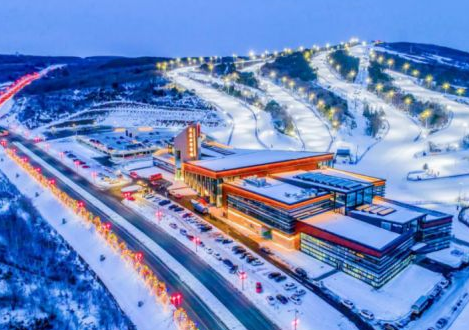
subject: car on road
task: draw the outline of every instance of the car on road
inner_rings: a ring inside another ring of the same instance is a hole
[[[193,235],[189,234],[187,234],[186,237],[188,239],[191,241],[193,241],[195,237]]]
[[[307,276],[307,272],[303,268],[297,267],[299,268],[295,268],[295,273],[302,278],[306,278]]]
[[[269,305],[275,305],[276,301],[274,297],[269,295],[269,296],[266,297],[266,299]]]
[[[169,226],[174,229],[177,229],[178,227],[176,223],[170,223]]]
[[[352,309],[354,308],[354,304],[351,300],[345,299],[344,299],[341,301],[342,305],[351,310]]]
[[[85,164],[86,165],[82,165],[82,168],[84,169],[88,169],[91,167],[89,166]]]
[[[360,315],[364,318],[368,320],[372,320],[374,319],[374,315],[371,311],[364,309],[362,310],[360,310]]]
[[[288,299],[284,296],[281,294],[277,294],[276,297],[277,300],[284,305],[288,303]]]
[[[186,236],[187,234],[187,230],[183,229],[179,229],[181,230],[179,231],[181,235],[182,235]]]
[[[262,283],[260,282],[256,282],[256,293],[262,293],[263,291]]]
[[[270,248],[266,247],[261,247],[260,250],[262,252],[269,255],[273,253]]]
[[[280,274],[282,273],[276,272],[272,272],[268,274],[268,278],[270,279],[274,279],[282,275]]]
[[[448,323],[448,319],[446,318],[440,318],[436,323],[435,325],[437,329],[443,329]]]
[[[448,287],[450,283],[448,280],[444,279],[445,280],[441,280],[438,285],[443,289]]]
[[[295,283],[289,282],[290,283],[285,283],[283,286],[284,289],[288,291],[294,290],[298,287],[297,286]]]
[[[274,280],[279,283],[284,281],[288,278],[284,275],[282,275],[278,277]]]

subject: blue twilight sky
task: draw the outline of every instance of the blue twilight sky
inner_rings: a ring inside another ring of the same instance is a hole
[[[145,55],[164,56],[243,54],[252,49],[257,51],[281,49],[285,47],[308,46],[346,40],[353,36],[368,40],[379,39],[390,41],[411,41],[438,44],[469,51],[469,0],[259,0],[77,0],[0,0],[0,53],[15,53],[50,55],[116,55],[139,56]]]

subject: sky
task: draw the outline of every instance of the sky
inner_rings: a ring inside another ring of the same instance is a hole
[[[75,55],[79,56],[102,55],[147,56],[188,56],[245,54],[252,50],[257,52],[279,50],[285,47],[311,46],[315,44],[335,43],[357,37],[363,40],[408,41],[437,44],[469,51],[469,18],[469,0],[253,0],[223,1],[218,0],[0,0],[0,54],[16,53],[40,55]]]

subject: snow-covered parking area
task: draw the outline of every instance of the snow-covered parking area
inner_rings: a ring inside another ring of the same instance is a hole
[[[104,157],[106,156],[81,144],[73,137],[63,138],[64,139],[50,140],[36,144],[50,155],[68,167],[87,180],[100,188],[104,189],[129,183],[130,179],[124,176],[119,179],[111,168],[103,165],[94,158]],[[76,163],[75,158],[82,162],[81,164]]]
[[[442,263],[454,268],[458,268],[463,262],[467,262],[469,259],[469,248],[452,242],[449,248],[427,254],[427,258],[429,258],[440,263]]]
[[[283,329],[290,329],[297,308],[302,329],[354,329],[353,325],[343,316],[318,297],[288,276],[281,282],[277,282],[273,279],[269,279],[268,275],[273,272],[283,273],[267,262],[260,256],[243,246],[246,251],[256,258],[263,264],[256,266],[246,261],[247,257],[241,258],[242,253],[235,254],[232,250],[235,245],[243,245],[238,242],[234,242],[216,229],[203,233],[197,229],[197,222],[206,223],[203,219],[195,215],[189,218],[183,218],[184,211],[177,213],[168,209],[169,205],[161,208],[158,204],[162,197],[156,195],[156,199],[152,202],[139,198],[134,202],[125,200],[124,204],[139,212],[149,221],[160,227],[184,244],[195,251],[196,247],[195,238],[203,242],[203,247],[198,244],[197,251],[198,256],[210,265],[242,292],[245,296],[256,304],[263,312]],[[304,290],[304,294],[299,298],[300,304],[294,304],[290,297],[298,290]],[[230,267],[225,264],[226,259],[230,260],[233,264],[238,265],[238,273],[230,273]],[[245,271],[247,275],[243,291],[239,272]],[[288,300],[284,306],[276,297],[281,294]],[[256,293],[256,282],[262,283],[262,293]],[[159,209],[163,213],[161,221],[157,220],[155,213]],[[288,283],[293,283],[294,288],[287,290],[284,286]],[[272,303],[268,303],[268,295],[273,297]],[[224,244],[221,237],[228,239]],[[185,230],[184,235],[180,230]]]
[[[443,279],[442,275],[428,270],[417,265],[410,265],[398,275],[389,282],[379,289],[375,289],[367,284],[344,273],[340,272],[323,280],[324,285],[336,294],[345,299],[351,300],[359,310],[365,309],[373,312],[376,318],[382,320],[395,320],[409,313],[413,304],[423,295],[428,293]]]

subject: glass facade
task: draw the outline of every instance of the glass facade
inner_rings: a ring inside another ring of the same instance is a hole
[[[319,239],[304,233],[300,233],[300,250],[305,253],[338,269],[375,287],[380,287],[383,285],[409,264],[412,259],[410,248],[414,242],[411,236],[397,245],[397,246],[387,253],[380,257],[365,254],[334,243]]]
[[[258,201],[249,199],[236,195],[229,194],[227,198],[228,207],[237,210],[258,220],[273,228],[278,229],[285,233],[290,234],[295,233],[295,225],[298,220],[331,210],[332,207],[330,199],[323,200],[316,203],[312,203],[305,206],[289,210],[274,207]]]

